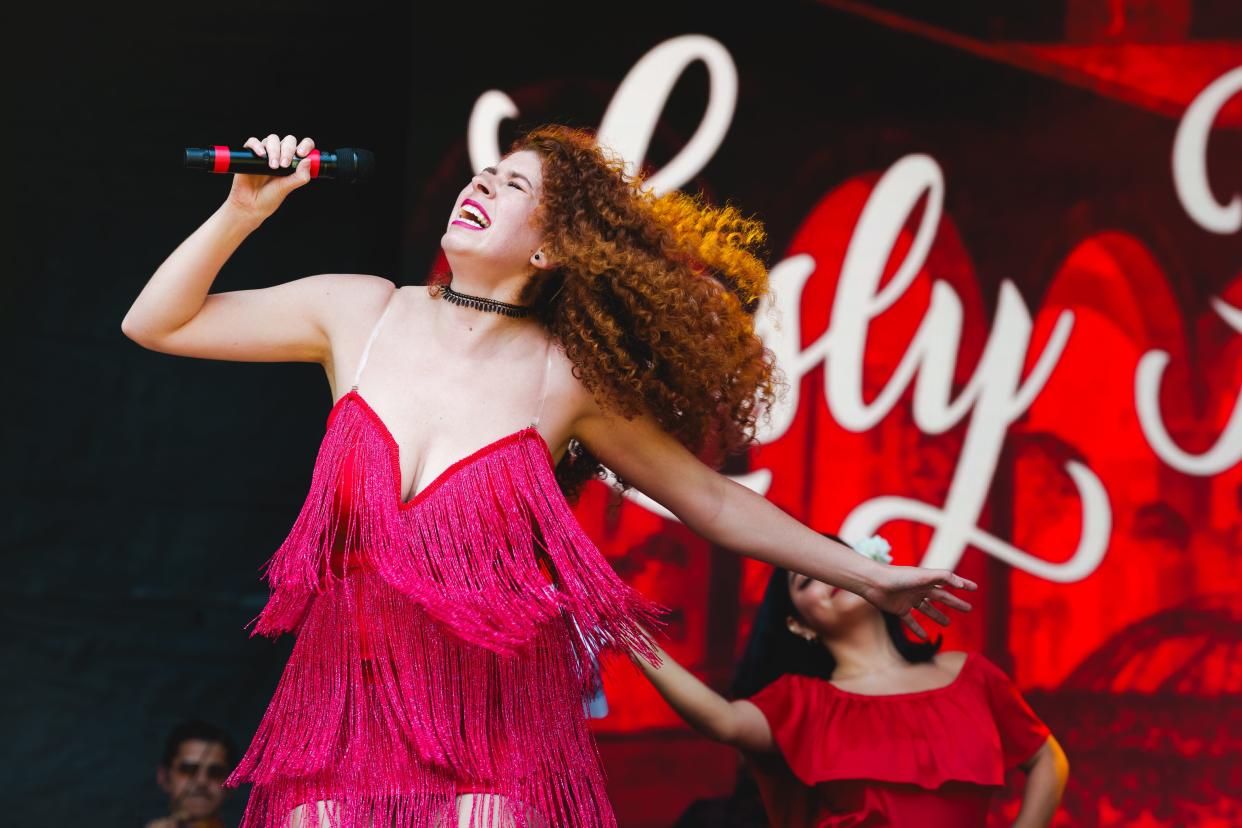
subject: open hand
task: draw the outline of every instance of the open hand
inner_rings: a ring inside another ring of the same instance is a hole
[[[928,635],[913,614],[916,609],[942,626],[949,626],[950,620],[936,604],[961,611],[970,611],[970,604],[948,591],[949,588],[972,591],[978,588],[975,583],[949,571],[905,566],[884,566],[879,574],[877,584],[863,592],[863,597],[882,610],[896,615],[920,638],[927,639]]]

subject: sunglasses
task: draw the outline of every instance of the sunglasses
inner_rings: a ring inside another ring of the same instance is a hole
[[[182,760],[174,764],[173,770],[179,774],[190,777],[197,777],[204,766],[200,763],[192,761]],[[214,782],[222,782],[227,778],[229,771],[228,766],[218,763],[212,763],[205,766],[206,778]]]

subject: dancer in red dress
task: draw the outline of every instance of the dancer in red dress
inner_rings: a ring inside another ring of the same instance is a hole
[[[780,828],[978,828],[986,824],[991,798],[1010,768],[1021,767],[1029,774],[1016,827],[1048,826],[1059,802],[1069,766],[1059,745],[1002,671],[978,653],[939,652],[939,642],[911,642],[896,619],[852,594],[778,567],[773,573],[731,693],[739,700],[727,701],[663,654],[658,668],[636,653],[633,659],[673,708],[699,732],[742,749],[759,788],[770,825]],[[877,556],[887,554],[887,543],[875,537],[864,542]]]
[[[376,276],[323,274],[260,290],[208,293],[219,270],[239,244],[310,176],[306,164],[289,176],[235,176],[228,201],[161,264],[122,323],[125,334],[148,348],[181,355],[230,360],[320,362],[334,399],[305,504],[265,572],[273,593],[255,628],[264,635],[296,632],[297,644],[258,732],[230,782],[253,782],[245,827],[550,826],[614,826],[583,702],[595,688],[594,660],[605,650],[653,652],[643,630],[657,610],[618,579],[576,521],[566,499],[604,464],[715,542],[851,589],[917,625],[914,608],[943,624],[941,606],[968,608],[946,589],[974,586],[948,571],[879,567],[805,528],[761,497],[711,470],[697,455],[715,457],[752,439],[757,408],[772,397],[772,358],[754,334],[751,313],[766,288],[766,270],[752,250],[763,238],[760,224],[680,194],[654,198],[582,133],[549,127],[527,135],[499,164],[476,174],[457,197],[441,240],[452,278],[432,288],[400,288]],[[312,140],[272,135],[246,145],[281,167],[313,150]]]

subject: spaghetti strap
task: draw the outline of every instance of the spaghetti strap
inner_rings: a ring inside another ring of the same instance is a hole
[[[540,397],[534,418],[531,424],[533,428],[539,425],[547,393],[552,357],[552,342],[550,337],[547,344],[546,352],[545,369],[541,386]]]
[[[392,291],[381,314],[372,329],[362,352],[352,385],[352,390],[356,390],[369,357],[370,350],[391,307],[392,299],[400,289],[398,288]]]

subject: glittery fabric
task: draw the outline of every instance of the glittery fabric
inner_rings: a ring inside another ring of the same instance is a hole
[[[329,417],[308,496],[292,530],[265,568],[272,595],[256,622],[255,634],[297,633],[294,651],[252,743],[227,784],[254,783],[243,828],[388,828],[394,826],[458,827],[460,818],[474,828],[614,826],[597,753],[586,725],[586,701],[597,688],[592,662],[602,651],[634,648],[654,658],[643,628],[655,624],[659,610],[622,582],[583,531],[557,487],[547,446],[534,426],[501,438],[451,466],[409,502],[401,502],[398,446],[384,424],[355,390],[341,399]]]

